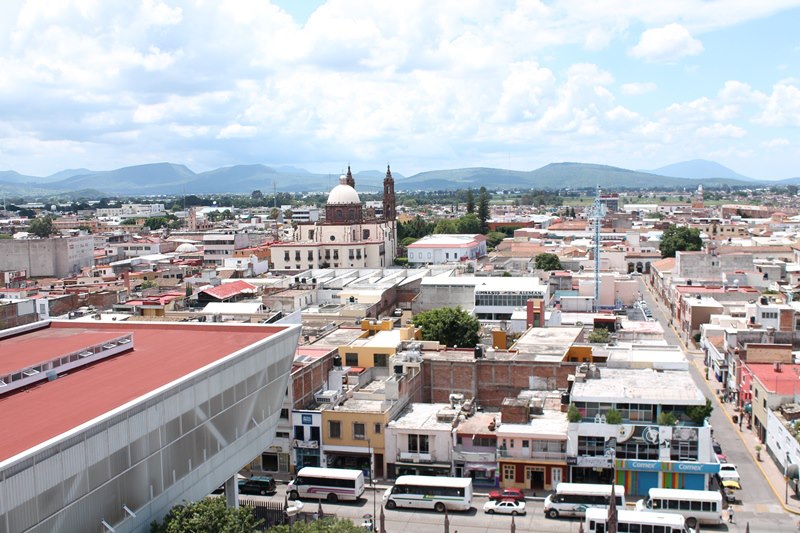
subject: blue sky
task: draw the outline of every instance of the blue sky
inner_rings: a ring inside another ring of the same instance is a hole
[[[552,162],[575,161],[647,169],[696,158],[714,160],[752,178],[774,179],[800,176],[797,160],[800,123],[800,0],[677,0],[650,2],[615,0],[518,1],[464,0],[377,2],[366,0],[241,0],[225,2],[154,0],[135,2],[89,0],[7,0],[0,10],[0,169],[44,176],[66,168],[112,169],[128,165],[164,161],[184,164],[197,171],[236,164],[293,165],[324,173],[339,173],[348,163],[357,171],[383,168],[388,161],[402,175],[437,169],[482,166],[530,170]]]

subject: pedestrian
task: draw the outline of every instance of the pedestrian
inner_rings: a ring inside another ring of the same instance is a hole
[[[733,523],[734,519],[734,510],[733,505],[729,505],[728,510],[728,521],[729,523]]]

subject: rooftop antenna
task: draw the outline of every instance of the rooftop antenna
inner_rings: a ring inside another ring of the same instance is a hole
[[[601,190],[598,184],[593,205],[590,212],[589,217],[593,225],[594,237],[594,299],[593,312],[599,311],[600,272],[600,230],[605,213],[605,206],[601,200]]]

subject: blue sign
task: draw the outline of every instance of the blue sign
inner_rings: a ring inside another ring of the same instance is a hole
[[[616,468],[631,471],[654,471],[673,472],[691,474],[713,474],[719,472],[719,464],[715,463],[682,462],[666,461],[636,460],[630,459],[622,459],[616,461]]]
[[[301,423],[304,425],[311,425],[312,423],[312,415],[310,414],[302,414],[301,417]]]

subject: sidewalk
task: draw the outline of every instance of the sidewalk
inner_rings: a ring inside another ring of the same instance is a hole
[[[747,429],[746,422],[741,425],[733,422],[734,415],[740,420],[741,413],[737,411],[737,406],[732,403],[719,401],[722,385],[714,380],[708,380],[708,376],[702,361],[696,358],[692,358],[691,362],[705,378],[713,393],[712,403],[725,414],[728,420],[734,428],[759,469],[774,493],[777,500],[786,511],[800,516],[800,502],[790,488],[787,497],[785,477],[781,468],[766,451],[766,447],[758,438],[753,429]],[[761,457],[759,462],[755,447],[760,444],[762,446]]]
[[[690,363],[695,365],[700,374],[706,379],[706,383],[712,391],[712,402],[715,408],[720,409],[734,428],[748,451],[752,456],[755,463],[770,486],[777,500],[786,511],[800,516],[800,502],[790,489],[787,499],[785,478],[782,470],[766,452],[766,448],[751,429],[747,429],[747,425],[734,424],[733,415],[740,419],[741,414],[736,409],[736,404],[720,401],[720,393],[722,389],[722,384],[708,378],[708,374],[701,357],[705,354],[700,350],[691,349],[684,344],[680,334],[670,322],[670,327],[677,337],[687,355]],[[665,316],[670,317],[666,305],[652,293],[650,285],[646,281],[643,283],[654,302],[658,305]],[[761,461],[758,460],[754,446],[762,444]]]

